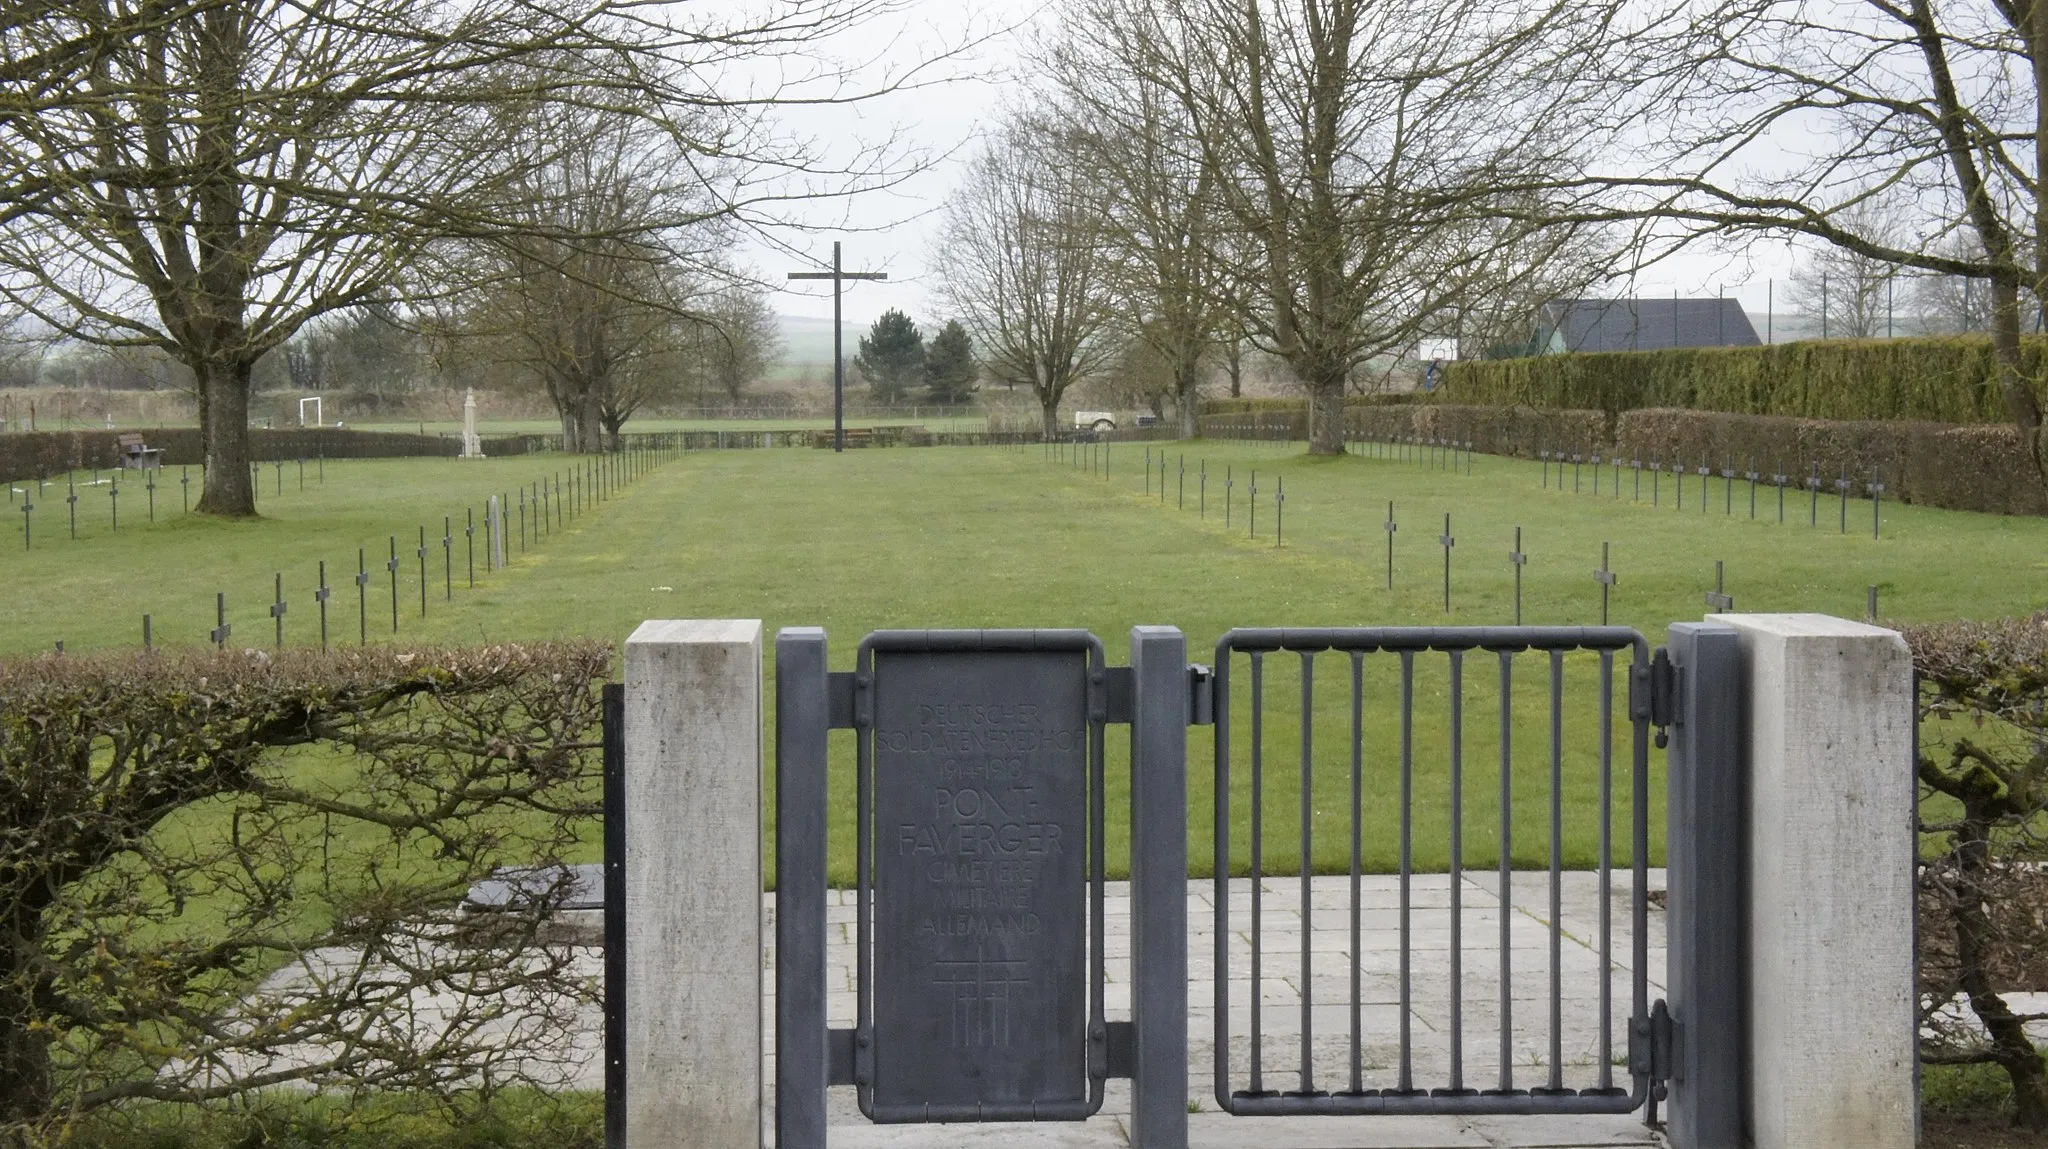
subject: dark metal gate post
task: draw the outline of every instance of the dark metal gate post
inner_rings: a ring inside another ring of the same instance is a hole
[[[624,684],[611,682],[603,687],[602,700],[603,917],[605,974],[603,995],[605,1104],[604,1111],[604,1142],[606,1149],[626,1149],[626,1064],[625,1060],[626,974],[624,719]]]
[[[1676,681],[1669,752],[1667,815],[1669,1004],[1674,1024],[1674,1048],[1667,1131],[1674,1149],[1742,1149],[1748,1110],[1744,1057],[1746,1038],[1746,786],[1739,640],[1735,629],[1712,622],[1674,624],[1669,631],[1668,649]]]
[[[1131,926],[1134,1042],[1133,1091],[1133,1143],[1136,1149],[1186,1149],[1188,1141],[1187,944],[1187,729],[1191,716],[1191,682],[1184,635],[1177,627],[1139,626],[1131,630],[1130,649],[1134,688],[1131,782]]]
[[[828,731],[830,725],[826,631],[815,627],[795,627],[779,630],[776,641],[776,1030],[776,1144],[779,1149],[824,1149],[826,1142],[826,1095],[829,1067],[826,1004],[826,868]]]

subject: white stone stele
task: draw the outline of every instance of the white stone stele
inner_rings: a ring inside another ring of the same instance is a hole
[[[472,390],[465,390],[463,446],[462,458],[481,458],[485,457],[481,448],[480,437],[477,430],[477,417],[475,396]]]
[[[758,1149],[762,1143],[763,627],[760,620],[649,620],[627,639],[625,704],[627,1145],[632,1149]]]
[[[1915,959],[1912,931],[1915,799],[1910,652],[1898,632],[1819,614],[1717,614],[1709,617],[1739,630],[1746,686],[1750,840],[1750,1086],[1756,1149],[1911,1149],[1915,1142]]]

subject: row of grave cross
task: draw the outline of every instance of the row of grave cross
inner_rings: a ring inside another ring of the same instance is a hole
[[[656,445],[582,461],[577,468],[532,482],[514,492],[504,492],[487,499],[483,528],[487,571],[497,569],[507,548],[508,511],[517,506],[517,548],[523,554],[530,540],[535,545],[584,511],[613,497],[620,488],[681,451],[680,445]],[[398,633],[401,625],[400,584],[404,565],[395,535],[390,535],[384,565],[389,577],[392,634]],[[359,548],[354,583],[358,590],[359,642],[368,643],[368,599],[373,576],[367,564],[367,548]],[[312,597],[318,609],[321,650],[330,648],[329,604],[335,591],[328,583],[327,563],[322,559]],[[419,587],[419,617],[426,617],[429,605],[429,562],[432,546],[426,526],[420,526],[415,549]],[[268,607],[275,647],[283,648],[288,607],[283,572],[274,572],[273,600]],[[476,545],[479,526],[474,506],[465,510],[464,542],[467,586],[476,586]],[[445,600],[453,598],[453,551],[456,537],[451,516],[444,516],[439,545],[443,553]],[[225,591],[216,591],[216,624],[206,637],[213,646],[225,649],[232,635]],[[142,615],[142,640],[145,651],[154,648],[156,637],[151,613]],[[58,640],[54,649],[62,654],[65,644]]]
[[[1174,480],[1176,505],[1185,508],[1189,470],[1183,453],[1173,457],[1165,449],[1146,446],[1141,453],[1146,493],[1165,501],[1169,480]],[[1044,449],[1053,457],[1107,478],[1110,474],[1110,444],[1103,442],[1047,443]],[[1611,560],[1611,543],[1603,542],[1601,564],[1591,574],[1600,591],[1600,624],[1609,625],[1612,593],[1620,582]],[[1524,548],[1522,527],[1517,527],[1507,557],[1514,574],[1514,625],[1523,624],[1523,575],[1530,558]],[[1443,552],[1442,599],[1444,612],[1452,611],[1452,553],[1457,543],[1449,512],[1436,542]],[[1726,592],[1724,562],[1716,559],[1714,588],[1703,595],[1703,603],[1716,613],[1733,611],[1735,599]],[[1395,540],[1398,528],[1394,502],[1389,500],[1383,530],[1386,539],[1385,584],[1392,591],[1395,581]],[[1368,449],[1381,449],[1396,455],[1408,445],[1423,459],[1437,447],[1429,440],[1362,441]],[[1256,537],[1258,497],[1257,471],[1249,471],[1247,527]],[[1223,481],[1225,526],[1231,525],[1235,482],[1234,466],[1226,465]],[[1195,471],[1198,512],[1206,516],[1207,461],[1200,458]],[[1282,481],[1274,481],[1275,546],[1280,544],[1285,495]],[[1878,586],[1867,587],[1867,617],[1877,619]],[[1457,459],[1456,451],[1469,451],[1470,445],[1445,442],[1441,444],[1447,459]],[[1884,489],[1874,474],[1870,488],[1875,499]],[[1585,456],[1597,467],[1609,461],[1599,456]],[[1545,451],[1545,484],[1552,455]],[[1653,464],[1653,475],[1661,472],[1661,464]],[[1732,480],[1736,473],[1730,469],[1723,474]],[[1750,473],[1752,483],[1761,476]],[[1469,457],[1463,457],[1469,474]],[[1558,481],[1562,484],[1562,461]]]
[[[33,547],[33,517],[37,499],[46,499],[51,480],[44,477],[34,480],[35,488],[31,491],[26,480],[17,488],[12,480],[6,483],[8,501],[12,503],[16,493],[22,495],[17,510],[22,516],[25,550]],[[118,532],[122,469],[109,470],[105,479],[100,478],[100,469],[94,468],[86,482],[86,489],[105,485],[108,498],[110,532]],[[69,538],[77,539],[79,493],[78,472],[66,473],[65,483]],[[154,523],[157,511],[156,498],[160,469],[150,468],[142,471],[142,483],[147,499],[146,512],[148,521]],[[324,455],[310,460],[303,458],[296,460],[299,490],[305,491],[309,461],[315,465],[314,483],[324,486]],[[192,477],[190,467],[181,467],[178,485],[181,490],[182,512],[190,513]],[[284,461],[272,461],[269,465],[275,468],[278,494],[282,494]],[[262,463],[252,463],[252,481],[259,482]],[[200,467],[201,486],[203,490],[205,469]]]
[[[1571,466],[1571,491],[1582,491],[1582,467],[1591,466],[1591,494],[1601,495],[1603,463],[1610,478],[1608,489],[1614,498],[1621,498],[1623,468],[1632,472],[1633,500],[1640,503],[1645,470],[1649,473],[1653,507],[1661,504],[1662,479],[1667,472],[1674,478],[1676,508],[1686,509],[1685,482],[1688,473],[1698,477],[1696,502],[1704,515],[1711,507],[1710,481],[1717,475],[1723,480],[1723,514],[1732,515],[1734,504],[1733,488],[1738,479],[1746,481],[1749,519],[1757,518],[1758,489],[1767,479],[1777,492],[1777,522],[1786,522],[1786,490],[1801,485],[1809,494],[1809,526],[1817,526],[1818,501],[1827,482],[1814,468],[1803,482],[1784,472],[1759,472],[1752,456],[1745,470],[1737,470],[1730,461],[1718,469],[1701,462],[1690,468],[1676,460],[1667,466],[1661,458],[1653,458],[1646,466],[1643,460],[1545,449],[1538,452],[1544,488],[1564,489],[1566,464]],[[1886,490],[1880,467],[1873,467],[1869,481],[1861,485],[1871,504],[1872,538],[1880,535],[1882,497]],[[1850,498],[1856,485],[1845,469],[1831,483],[1838,496],[1839,532],[1846,533]]]

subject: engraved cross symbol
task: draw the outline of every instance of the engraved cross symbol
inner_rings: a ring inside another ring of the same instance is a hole
[[[973,960],[935,961],[934,985],[951,988],[953,1045],[958,1048],[998,1048],[1011,1046],[1013,1037],[1010,1024],[1015,1005],[1031,985],[1026,961],[989,960],[979,947]]]

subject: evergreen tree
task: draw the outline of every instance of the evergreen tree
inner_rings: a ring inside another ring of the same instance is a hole
[[[869,334],[860,339],[854,365],[870,386],[875,400],[882,403],[897,403],[909,398],[911,389],[921,381],[925,365],[926,351],[922,334],[906,314],[892,307],[872,324]]]
[[[926,352],[924,364],[924,379],[929,400],[941,406],[967,403],[975,392],[979,368],[974,356],[971,337],[958,320],[950,320],[931,342]]]

